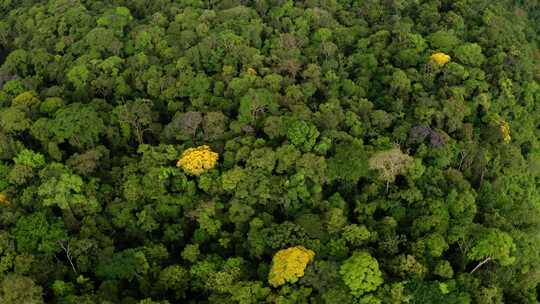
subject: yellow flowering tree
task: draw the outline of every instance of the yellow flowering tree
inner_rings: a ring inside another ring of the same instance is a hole
[[[451,57],[445,53],[439,52],[437,53],[432,54],[430,58],[432,62],[436,63],[437,65],[442,66],[448,63],[451,59]]]
[[[183,168],[187,172],[194,175],[199,175],[208,170],[214,168],[216,164],[219,157],[218,153],[212,151],[208,145],[204,145],[196,148],[190,148],[184,151],[181,156],[177,163],[177,166]]]
[[[304,276],[304,271],[308,264],[313,260],[315,253],[311,250],[307,249],[302,246],[296,246],[278,251],[273,257],[272,264],[268,279],[270,285],[277,287],[282,285],[288,282],[293,283],[297,281],[300,277]]]

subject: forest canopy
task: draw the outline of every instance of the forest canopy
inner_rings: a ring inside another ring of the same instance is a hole
[[[539,303],[540,295],[540,1],[536,0],[207,0],[46,0],[0,0],[0,304],[85,303],[166,304],[184,303],[297,304],[456,304]]]

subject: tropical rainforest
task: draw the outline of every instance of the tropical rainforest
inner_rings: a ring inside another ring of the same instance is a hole
[[[0,0],[0,304],[176,304],[298,304],[459,304],[540,303],[540,0]]]

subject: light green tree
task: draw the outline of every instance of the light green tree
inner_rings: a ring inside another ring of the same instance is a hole
[[[310,123],[300,120],[296,120],[292,122],[287,130],[287,137],[292,144],[306,152],[309,152],[313,148],[320,133],[314,125]]]
[[[515,262],[516,258],[512,255],[516,249],[516,247],[511,236],[507,233],[495,228],[488,228],[485,232],[481,232],[478,236],[478,239],[467,254],[467,257],[472,260],[477,261],[482,260],[482,264],[490,260],[498,262],[503,266],[509,266]],[[474,271],[479,268],[480,264],[472,271]]]
[[[379,268],[379,265],[376,259],[372,257],[369,253],[361,251],[362,252],[356,252],[342,264],[339,271],[345,284],[350,288],[352,294],[357,297],[360,297],[367,293],[374,291],[383,283],[382,273]]]

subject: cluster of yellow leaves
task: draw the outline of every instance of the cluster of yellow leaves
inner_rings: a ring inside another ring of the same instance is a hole
[[[313,260],[315,253],[311,250],[307,249],[302,246],[296,246],[278,251],[273,257],[272,264],[268,279],[270,285],[277,287],[282,285],[288,282],[293,283],[297,281],[300,277],[304,276],[304,271],[308,264]]]
[[[251,67],[247,69],[247,73],[250,75],[255,76],[257,75],[257,71],[253,68],[251,68]]]
[[[451,57],[445,53],[439,52],[431,55],[431,60],[437,64],[437,65],[442,66],[449,62],[451,59]]]
[[[187,172],[194,175],[199,175],[208,170],[212,169],[216,164],[219,157],[218,153],[212,151],[208,145],[204,145],[196,148],[190,148],[184,151],[181,156],[177,163],[177,166],[183,168]]]
[[[9,206],[10,206],[10,203],[6,195],[5,194],[0,192],[0,205]]]
[[[502,120],[499,123],[500,132],[501,132],[503,139],[507,143],[511,141],[510,128],[509,124],[506,121]]]

